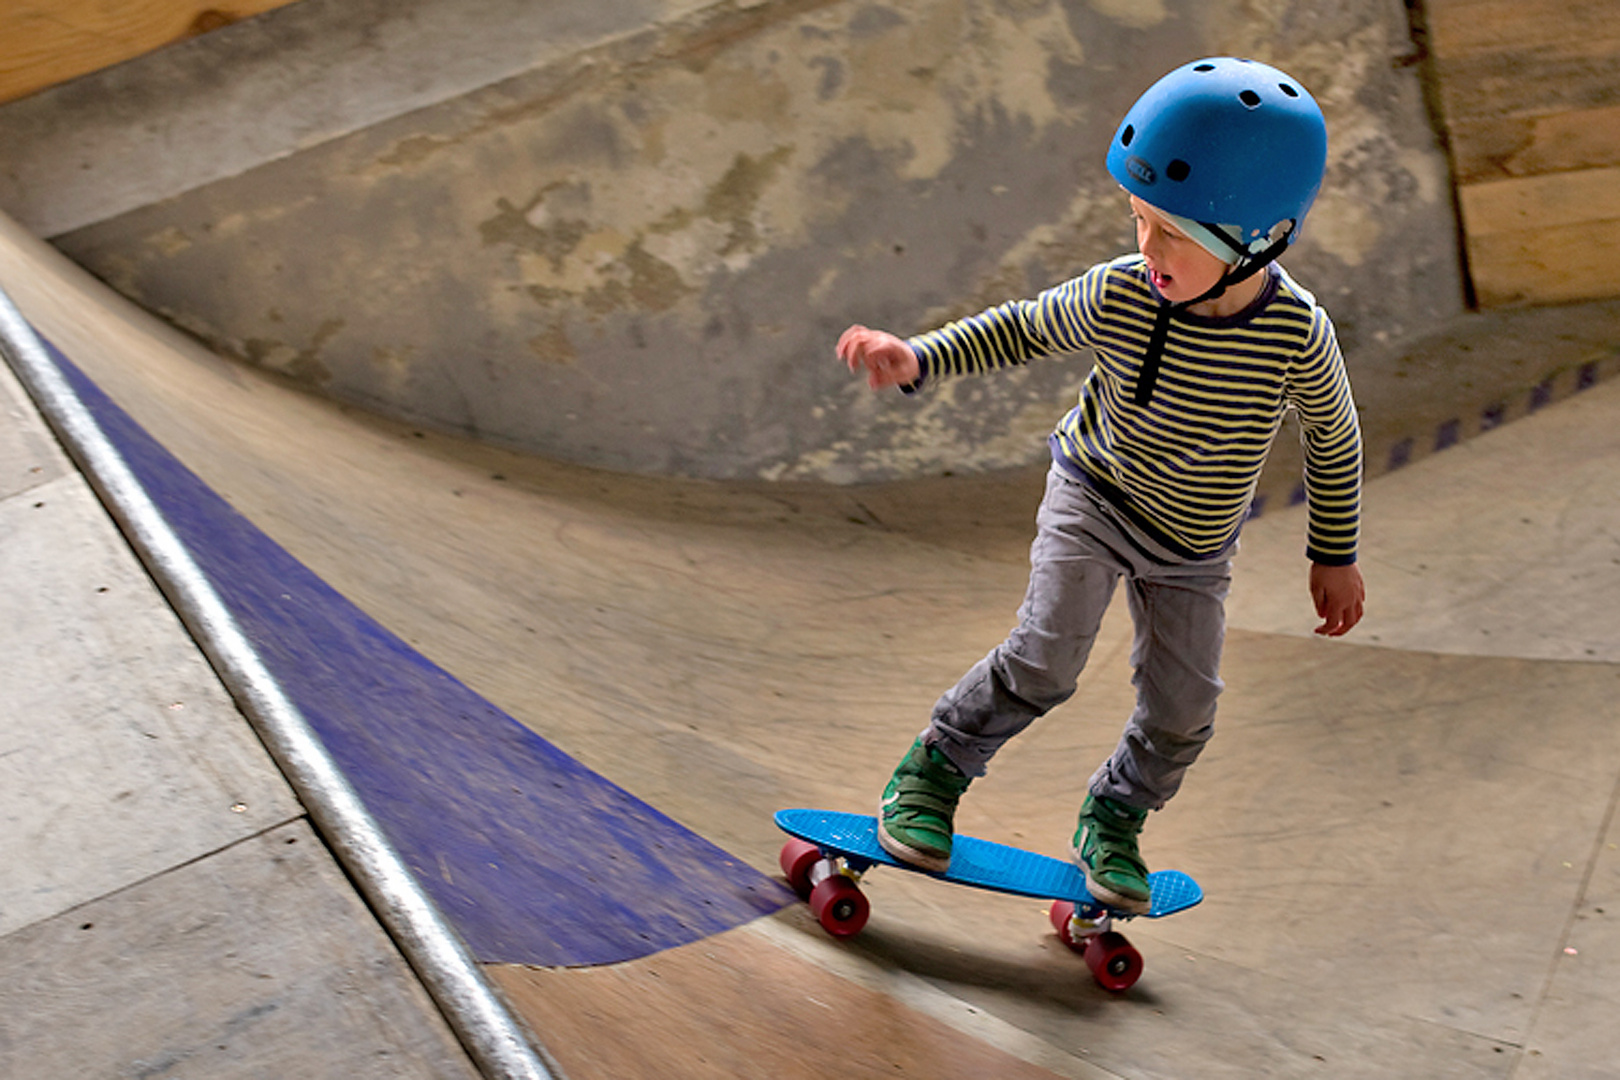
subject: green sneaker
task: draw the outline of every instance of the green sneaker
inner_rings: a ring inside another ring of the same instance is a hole
[[[920,736],[895,771],[883,794],[877,834],[881,846],[897,859],[927,870],[942,872],[948,868],[951,856],[954,812],[959,798],[971,781],[940,750],[924,746]]]
[[[1139,854],[1138,838],[1148,812],[1102,796],[1088,795],[1082,807],[1073,844],[1073,859],[1086,874],[1088,889],[1097,899],[1128,912],[1143,914],[1150,909],[1150,889],[1147,869]]]

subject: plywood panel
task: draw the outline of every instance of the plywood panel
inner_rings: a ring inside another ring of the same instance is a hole
[[[1620,219],[1620,167],[1567,172],[1464,186],[1459,193],[1461,208],[1469,237],[1478,237],[1516,231],[1528,231]]]
[[[1530,231],[1508,231],[1468,238],[1475,289],[1482,307],[1535,303],[1554,303],[1620,295],[1620,219]]]
[[[1441,97],[1449,117],[1456,120],[1504,116],[1529,116],[1570,109],[1601,108],[1620,104],[1620,36],[1574,40],[1561,45],[1514,52],[1483,53],[1455,60],[1441,59],[1437,65],[1441,80]]]
[[[1620,0],[1427,0],[1426,18],[1439,98],[1454,166],[1470,270],[1478,300],[1484,306],[1574,300],[1620,295],[1620,246],[1615,236],[1620,204]]]
[[[1464,185],[1484,181],[1614,165],[1620,165],[1620,104],[1611,107],[1560,112],[1537,116],[1488,118],[1455,122],[1449,125],[1457,183]]]
[[[16,0],[0,7],[0,104],[144,54],[177,41],[218,29],[241,19],[288,4],[293,0],[231,0],[213,6],[202,0]]]
[[[105,1077],[340,1078],[344,1080],[479,1080],[464,1050],[308,822],[300,818],[0,938],[0,1075],[10,1080]]]
[[[9,583],[0,618],[0,912],[0,937],[296,818],[301,810],[290,789],[80,473],[63,470],[47,432],[31,445],[52,455],[34,462],[56,478],[0,502],[0,580]],[[24,458],[6,471],[15,479],[28,476]],[[0,1030],[0,1076],[15,1076],[4,1067],[5,1033]]]
[[[1566,47],[1571,43],[1616,36],[1620,29],[1620,6],[1613,0],[1429,0],[1427,19],[1430,49],[1438,59],[1455,59],[1488,52],[1521,54],[1529,50]]]

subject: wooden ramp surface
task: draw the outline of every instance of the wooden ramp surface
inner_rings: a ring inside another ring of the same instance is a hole
[[[1620,295],[1620,5],[1613,0],[1427,0],[1429,38],[1453,160],[1471,275],[1481,307],[1573,301]]]
[[[221,4],[202,0],[121,0],[117,4],[98,0],[21,0],[0,5],[0,39],[6,46],[0,53],[0,103],[11,101],[264,12],[287,4],[292,0],[226,0]]]

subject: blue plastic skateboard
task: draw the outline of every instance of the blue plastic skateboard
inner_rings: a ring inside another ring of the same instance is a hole
[[[1064,943],[1082,954],[1101,986],[1119,992],[1133,985],[1142,972],[1142,957],[1111,924],[1135,915],[1100,902],[1089,894],[1083,872],[1070,862],[969,836],[955,836],[950,867],[941,874],[899,862],[879,845],[873,816],[814,809],[787,809],[775,814],[776,825],[792,837],[781,850],[780,863],[790,885],[806,900],[821,926],[836,937],[851,937],[864,926],[871,908],[856,884],[863,873],[877,865],[891,866],[958,884],[1051,901],[1050,920]],[[1194,906],[1203,900],[1203,891],[1191,877],[1177,870],[1150,873],[1151,902],[1145,918],[1161,918]]]

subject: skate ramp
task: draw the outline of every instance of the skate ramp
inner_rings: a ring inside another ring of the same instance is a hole
[[[1131,931],[1149,970],[1129,995],[1107,996],[1050,934],[1039,906],[894,874],[869,880],[875,916],[860,940],[831,943],[796,904],[714,936],[608,965],[521,962],[486,951],[487,970],[572,1076],[820,1075],[830,1062],[853,1076],[1601,1075],[1617,1049],[1602,1019],[1613,1013],[1620,875],[1613,808],[1620,778],[1615,619],[1617,387],[1606,384],[1375,481],[1367,492],[1368,621],[1345,642],[1311,638],[1299,511],[1272,512],[1250,524],[1232,608],[1220,734],[1180,798],[1151,824],[1148,859],[1194,873],[1210,897],[1198,910]],[[850,489],[736,486],[630,478],[526,458],[349,413],[221,360],[145,317],[8,224],[0,232],[0,287],[94,386],[280,551],[389,636],[534,736],[765,878],[775,873],[772,810],[788,804],[867,807],[939,692],[1004,634],[1021,597],[1038,474]],[[1111,747],[1130,704],[1128,626],[1112,615],[1076,699],[1011,745],[963,804],[960,829],[1061,855],[1086,776]],[[433,762],[433,787],[455,783],[454,762]],[[379,720],[366,736],[382,749],[396,730]]]

